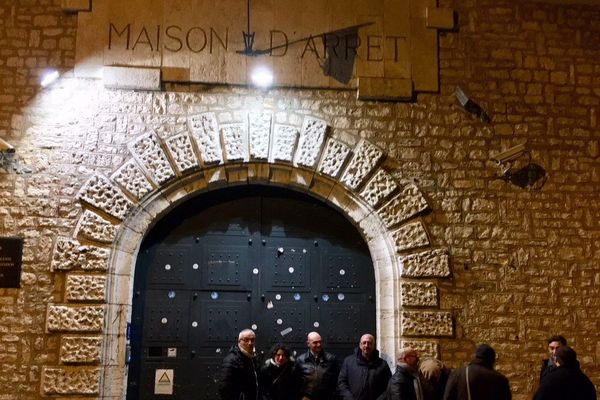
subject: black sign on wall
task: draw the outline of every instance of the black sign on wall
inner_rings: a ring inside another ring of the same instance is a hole
[[[22,263],[23,239],[15,237],[0,237],[0,288],[20,288],[20,279]]]

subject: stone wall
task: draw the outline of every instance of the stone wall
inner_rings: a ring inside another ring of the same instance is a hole
[[[102,365],[116,352],[105,339],[116,332],[106,332],[107,298],[121,290],[118,279],[107,288],[107,241],[119,234],[111,226],[120,216],[104,215],[109,224],[92,220],[95,216],[83,213],[80,189],[96,175],[111,176],[130,160],[130,143],[152,130],[163,140],[190,129],[187,117],[215,109],[226,113],[260,104],[282,113],[316,117],[327,122],[337,139],[353,148],[364,138],[388,154],[384,166],[401,185],[416,183],[432,211],[422,216],[432,247],[449,250],[452,279],[435,279],[402,289],[403,318],[411,318],[411,304],[425,300],[454,317],[454,337],[439,340],[439,356],[453,367],[468,360],[476,343],[487,341],[499,351],[498,369],[508,375],[516,400],[532,397],[547,336],[562,332],[578,352],[582,366],[596,384],[600,384],[600,266],[598,262],[600,229],[598,106],[600,102],[599,58],[600,7],[505,1],[439,1],[457,12],[458,29],[440,36],[440,94],[420,96],[415,103],[357,102],[353,92],[290,90],[261,91],[178,85],[156,93],[107,90],[99,82],[69,79],[74,54],[76,15],[63,12],[60,0],[9,1],[0,4],[0,135],[17,148],[16,158],[0,170],[0,235],[25,237],[22,289],[0,289],[0,399],[22,399],[72,393],[97,396],[101,389]],[[492,154],[526,141],[532,157],[550,175],[541,190],[526,190],[492,177],[500,170],[488,160]],[[485,123],[462,110],[453,94],[459,85],[490,114],[491,123]],[[46,66],[54,66],[68,74],[53,86],[42,90],[37,79]],[[427,259],[403,261],[403,269],[415,279],[427,275]],[[420,341],[419,323],[403,325],[406,342]],[[53,263],[57,245],[73,257]],[[81,326],[63,325],[66,320],[79,322]],[[439,258],[430,267],[440,268]],[[86,230],[89,225],[103,229]]]

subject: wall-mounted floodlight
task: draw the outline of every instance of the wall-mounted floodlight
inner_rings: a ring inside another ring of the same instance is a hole
[[[270,87],[273,85],[274,79],[272,71],[268,68],[263,66],[259,66],[252,71],[251,78],[252,83],[256,86],[265,89]]]
[[[56,70],[52,70],[43,74],[42,77],[40,84],[42,87],[46,87],[58,79],[60,73]]]
[[[494,175],[494,178],[509,182],[519,187],[529,189],[540,190],[543,186],[548,178],[548,174],[541,165],[531,162],[531,155],[526,146],[526,142],[507,149],[490,157],[490,161],[495,163],[501,168],[501,174]],[[517,166],[514,170],[513,167],[521,158],[528,158],[525,160],[519,161]]]

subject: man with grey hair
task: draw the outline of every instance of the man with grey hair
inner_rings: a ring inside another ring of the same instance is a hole
[[[256,340],[256,334],[250,329],[243,329],[238,336],[238,343],[232,347],[224,359],[222,365],[219,392],[221,400],[238,400],[242,398],[246,400],[257,400],[258,396],[258,378],[257,373],[259,369],[259,364],[254,352],[254,347]]]
[[[424,398],[418,369],[419,361],[419,357],[417,351],[410,347],[405,347],[399,353],[396,371],[389,382],[388,387],[383,399],[388,400],[423,400]]]

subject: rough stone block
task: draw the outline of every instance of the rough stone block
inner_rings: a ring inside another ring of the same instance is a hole
[[[373,207],[375,207],[384,199],[396,190],[398,186],[392,176],[380,168],[373,177],[369,181],[359,195],[368,202],[367,203]]]
[[[101,369],[97,367],[44,367],[42,374],[42,393],[45,395],[95,395],[99,394],[100,381],[101,375]]]
[[[70,274],[67,276],[66,289],[66,300],[71,301],[105,301],[107,280],[106,276],[94,275],[78,275]]]
[[[76,306],[58,305],[48,304],[47,321],[47,330],[50,332],[102,332],[105,307],[103,305],[87,306]]]
[[[111,243],[115,238],[119,225],[114,224],[103,217],[90,210],[84,210],[84,211],[78,222],[75,232],[77,237],[82,237],[86,239],[102,243]]]
[[[364,180],[368,176],[383,157],[383,152],[378,148],[369,142],[362,140],[354,150],[354,154],[350,162],[348,163],[340,181],[352,190],[356,190]]]
[[[405,307],[438,307],[438,294],[436,285],[431,282],[401,282],[400,286],[401,296],[401,305]]]
[[[128,146],[131,152],[145,170],[158,186],[175,177],[175,173],[161,145],[160,140],[156,134],[152,133],[147,133],[137,138],[132,142]]]
[[[113,216],[118,219],[123,220],[133,204],[124,194],[105,177],[101,175],[93,175],[82,187],[77,195],[78,199],[104,211],[108,214]]]
[[[51,266],[51,271],[64,270],[70,270],[74,268],[80,268],[84,270],[106,270],[108,267],[107,262],[110,250],[90,245],[81,245],[77,240],[66,238],[58,238],[55,245]]]
[[[298,137],[298,129],[293,126],[275,124],[273,135],[272,146],[270,158],[271,162],[283,161],[291,163],[293,160],[295,150]]]
[[[189,171],[198,168],[199,162],[194,152],[191,140],[187,132],[183,132],[168,138],[164,142],[178,171],[181,173]]]
[[[446,337],[451,337],[453,334],[453,323],[451,314],[447,312],[423,311],[401,311],[401,336],[423,336]]]
[[[410,184],[402,188],[401,192],[386,204],[378,209],[377,211],[382,219],[388,227],[392,227],[422,213],[430,207],[418,188],[414,184]]]
[[[247,125],[242,124],[229,124],[221,127],[225,157],[225,161],[249,161]]]
[[[203,163],[209,165],[223,163],[223,155],[221,149],[219,130],[217,119],[215,114],[211,112],[191,116],[189,119],[189,125],[192,132],[192,136],[195,140],[200,151],[201,158]]]
[[[408,101],[411,100],[413,96],[413,83],[411,79],[393,78],[359,77],[358,79],[358,83],[357,99],[362,100]]]
[[[332,138],[328,138],[318,169],[321,173],[336,179],[342,170],[342,168],[351,150],[347,145],[342,142]]]
[[[248,113],[249,125],[249,150],[251,159],[256,160],[266,160],[268,159],[271,134],[272,114],[271,112],[262,111],[262,112]]]
[[[70,364],[83,363],[87,364],[98,363],[101,361],[101,352],[103,340],[101,336],[64,336],[61,338],[60,359],[62,363]]]
[[[111,175],[110,179],[118,184],[135,198],[141,200],[144,196],[152,191],[153,187],[150,181],[145,175],[134,159],[130,159]]]
[[[450,267],[448,251],[445,249],[433,249],[405,256],[400,258],[401,272],[401,277],[418,278],[430,277],[441,278],[445,278],[450,276]]]
[[[398,252],[429,245],[429,239],[422,221],[415,221],[402,226],[397,230],[392,232],[392,236]]]
[[[315,168],[320,153],[324,143],[327,126],[325,121],[307,117],[304,119],[300,136],[298,148],[295,157],[295,165],[296,165],[308,168]]]
[[[104,66],[103,71],[103,78],[104,86],[108,88],[142,90],[161,90],[161,73],[160,68],[126,67],[108,66]]]

